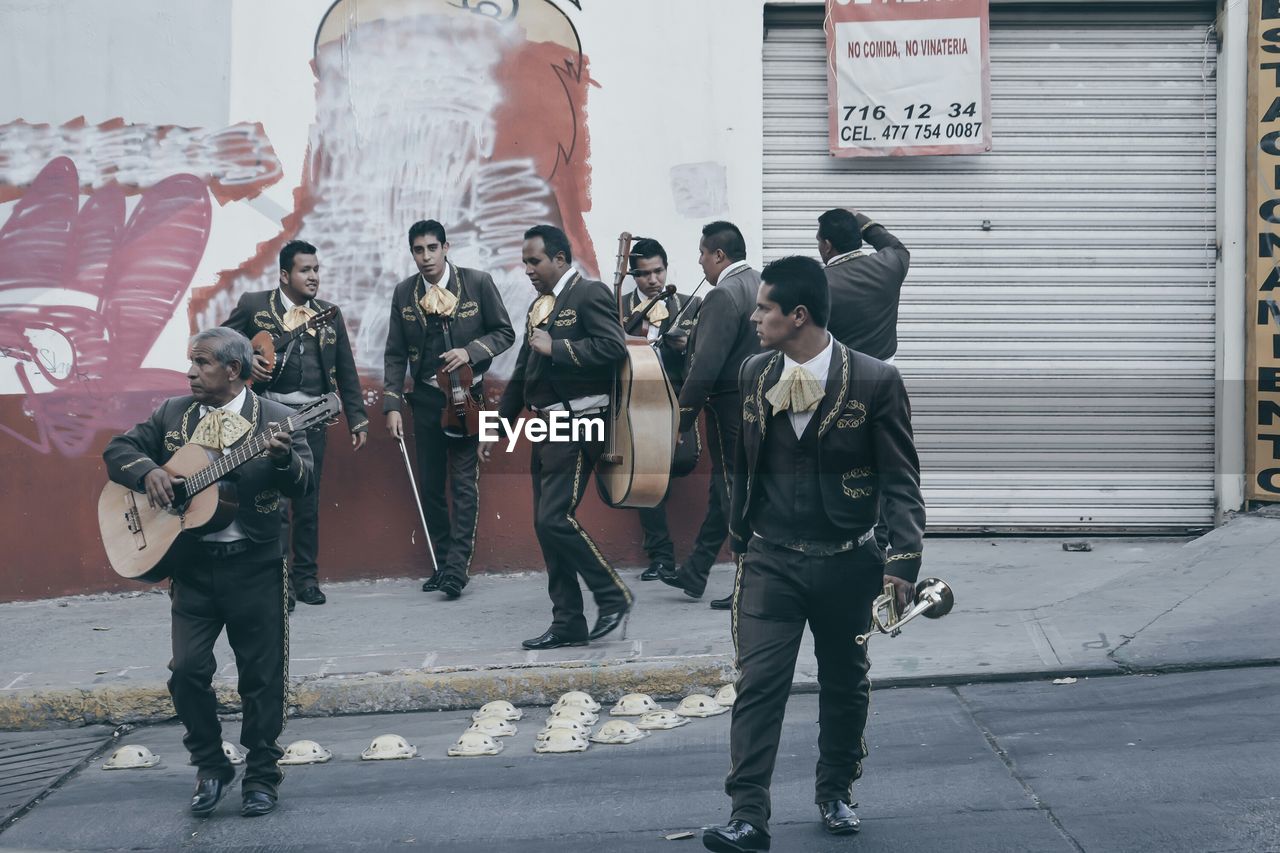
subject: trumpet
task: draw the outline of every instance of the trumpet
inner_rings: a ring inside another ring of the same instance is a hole
[[[864,645],[877,632],[897,637],[905,624],[918,616],[934,619],[940,618],[950,612],[954,605],[954,593],[947,583],[937,578],[927,578],[917,582],[914,601],[910,608],[899,617],[897,613],[895,589],[891,583],[885,584],[882,594],[875,599],[872,609],[872,630],[856,636],[855,641],[859,646]]]

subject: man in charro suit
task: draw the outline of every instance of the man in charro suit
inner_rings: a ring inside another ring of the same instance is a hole
[[[861,774],[870,686],[866,650],[854,638],[870,628],[872,604],[887,580],[893,585],[901,612],[914,597],[913,585],[920,571],[925,514],[906,389],[895,367],[842,346],[826,329],[830,304],[824,270],[811,258],[788,257],[766,266],[752,318],[766,352],[748,359],[741,369],[742,431],[737,451],[730,520],[731,545],[741,561],[735,587],[732,624],[739,676],[730,733],[731,768],[724,786],[733,803],[729,824],[704,828],[703,845],[715,851],[769,850],[769,788],[797,656],[806,622],[812,631],[819,672],[819,725],[815,796],[825,830],[835,835],[856,832],[860,822],[853,810],[852,785]],[[882,505],[892,545],[886,557],[872,534]]]
[[[478,435],[448,435],[440,423],[449,388],[441,389],[436,374],[442,365],[452,372],[469,363],[473,381],[468,391],[478,403],[483,400],[483,377],[492,360],[511,346],[515,335],[500,294],[489,273],[450,264],[445,228],[434,219],[415,222],[408,231],[409,246],[419,273],[400,282],[394,290],[384,356],[384,410],[388,432],[399,442],[404,438],[402,403],[407,399],[411,408],[419,469],[419,496],[441,568],[423,583],[422,590],[443,592],[448,599],[457,599],[468,582],[478,516]],[[447,470],[453,513],[452,521],[444,499]],[[413,391],[405,393],[406,374],[413,380]],[[448,322],[450,346],[446,344],[444,322]]]
[[[523,648],[535,650],[584,645],[622,626],[632,606],[632,594],[575,516],[596,461],[604,449],[604,430],[615,373],[627,354],[616,302],[605,284],[585,278],[572,266],[572,249],[564,232],[551,225],[538,225],[525,232],[522,254],[527,275],[539,295],[531,306],[523,329],[524,338],[514,371],[500,402],[499,416],[513,422],[526,407],[540,417],[567,410],[574,419],[588,419],[597,426],[583,431],[587,439],[567,442],[548,440],[532,442],[531,459],[535,530],[546,566],[553,616],[550,628],[539,636],[522,642]],[[595,625],[588,631],[578,579],[579,574],[592,593],[599,611]]]
[[[627,334],[644,335],[657,347],[665,371],[677,395],[682,385],[687,363],[688,339],[701,302],[700,297],[677,293],[654,303],[642,318],[638,311],[666,288],[667,254],[659,242],[652,239],[640,239],[632,247],[630,259],[632,276],[637,288],[625,297],[626,327]],[[674,548],[669,532],[665,498],[655,507],[637,509],[643,533],[643,547],[650,561],[648,568],[641,574],[641,581],[657,580],[663,572],[675,572]],[[695,428],[686,435],[686,440],[698,442],[697,432]]]
[[[746,261],[746,243],[739,229],[730,222],[719,221],[706,224],[701,234],[699,262],[709,283],[714,286],[703,301],[690,341],[690,362],[680,397],[682,433],[695,423],[700,412],[705,409],[708,450],[712,468],[708,509],[689,557],[676,572],[662,572],[660,579],[695,599],[703,595],[711,568],[728,533],[727,516],[733,473],[732,462],[740,417],[740,403],[736,382],[738,369],[747,357],[759,352],[759,344],[750,320],[760,276]],[[729,609],[729,597],[710,602],[714,609]]]
[[[296,409],[334,390],[340,395],[354,451],[366,446],[369,424],[363,404],[360,382],[344,321],[340,312],[326,324],[301,334],[276,354],[277,370],[274,379],[261,355],[254,355],[252,382],[262,396]],[[320,266],[315,245],[296,239],[286,244],[279,253],[279,289],[245,293],[223,325],[251,338],[263,330],[275,338],[306,324],[310,318],[333,305],[315,297],[319,287]],[[292,558],[289,563],[292,596],[309,605],[324,605],[326,598],[318,583],[319,495],[326,444],[325,425],[317,425],[308,436],[314,460],[313,487],[308,493],[288,501],[285,514],[285,542],[291,544]]]
[[[843,209],[831,209],[818,217],[817,243],[828,283],[831,301],[830,333],[845,346],[884,361],[892,362],[897,350],[897,324],[901,289],[909,268],[910,254],[906,247],[884,227],[863,214]],[[870,253],[863,248],[864,240],[876,250]]]
[[[185,548],[171,583],[172,653],[168,686],[176,712],[186,728],[184,742],[197,769],[197,788],[190,807],[194,815],[205,816],[212,812],[236,773],[222,749],[222,736],[212,679],[215,672],[214,643],[224,627],[236,659],[243,716],[240,741],[249,750],[242,785],[242,815],[255,817],[274,810],[283,773],[276,764],[283,754],[276,740],[283,728],[287,658],[286,574],[281,549],[282,497],[300,498],[310,486],[312,465],[306,432],[286,433],[275,427],[293,413],[288,407],[260,397],[246,387],[253,356],[248,340],[232,330],[214,327],[191,338],[187,376],[192,395],[168,399],[147,420],[109,442],[103,454],[110,480],[145,494],[151,506],[168,507],[174,502],[176,480],[161,467],[188,441],[228,455],[255,435],[267,435],[267,452],[235,468],[238,509],[231,525],[198,539],[183,533],[174,547]]]
[[[863,214],[844,209],[831,209],[818,217],[817,243],[819,254],[823,261],[831,300],[830,334],[848,348],[892,364],[897,351],[897,326],[901,289],[909,268],[910,254],[906,247],[884,227]],[[881,521],[876,527],[876,537],[882,549],[889,545],[883,511]],[[864,240],[876,250],[870,253],[863,248]]]

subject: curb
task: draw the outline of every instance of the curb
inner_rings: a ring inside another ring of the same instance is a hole
[[[679,661],[541,666],[438,672],[411,670],[380,674],[326,676],[291,683],[289,717],[316,717],[472,709],[499,697],[519,706],[549,706],[565,691],[580,690],[611,699],[626,693],[645,692],[660,700],[674,700],[696,692],[711,692],[734,678],[731,657],[714,655]],[[67,689],[28,690],[0,696],[0,731],[11,731],[162,722],[175,716],[165,683],[123,687],[108,686],[89,690]],[[888,677],[873,680],[873,690],[1023,682],[1073,676],[1087,678],[1170,674],[1256,667],[1280,667],[1280,658],[1254,658],[1195,662],[1171,662],[1138,667],[1115,664],[999,672],[983,671]],[[221,712],[234,713],[240,710],[239,697],[231,683],[215,684]],[[815,682],[796,682],[791,690],[798,695],[817,692]]]
[[[642,691],[663,699],[681,698],[693,692],[711,692],[734,677],[729,656],[708,656],[681,661],[543,666],[438,672],[407,670],[387,674],[335,675],[291,682],[289,694],[289,717],[304,717],[469,709],[501,697],[517,705],[548,706],[568,690],[586,690],[596,695],[613,696]],[[130,723],[156,723],[176,716],[164,682],[126,686],[106,686],[90,689],[31,689],[0,695],[0,730],[16,731]],[[240,699],[232,683],[215,683],[220,712],[233,713],[240,711]]]

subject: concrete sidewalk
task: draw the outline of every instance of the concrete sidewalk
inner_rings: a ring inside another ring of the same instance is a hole
[[[915,623],[899,637],[871,640],[876,687],[1280,663],[1280,517],[1244,516],[1196,540],[1092,538],[1090,552],[1063,552],[1062,538],[1018,539],[930,538],[926,546],[925,572],[946,579],[956,590],[957,608],[943,620]],[[732,677],[729,615],[708,609],[706,602],[731,591],[732,567],[716,567],[705,597],[698,603],[659,583],[639,583],[637,569],[623,574],[638,598],[626,639],[612,635],[590,646],[535,653],[520,650],[519,640],[539,634],[550,621],[543,574],[477,576],[458,602],[420,591],[418,581],[392,580],[327,585],[328,605],[298,608],[291,620],[291,703],[299,716],[462,708],[498,698],[531,705],[550,703],[564,690],[585,689],[605,698],[636,690],[667,698],[712,690]],[[149,721],[173,715],[166,688],[169,635],[168,597],[157,587],[134,593],[0,604],[0,729]],[[234,658],[220,640],[217,686],[225,703],[234,707]],[[815,668],[807,636],[796,675],[797,690],[813,684]]]

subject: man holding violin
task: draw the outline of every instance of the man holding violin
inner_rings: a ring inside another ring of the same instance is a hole
[[[667,253],[657,240],[642,237],[633,244],[630,257],[630,273],[637,286],[625,299],[626,329],[629,334],[646,336],[659,353],[665,371],[676,393],[680,391],[686,368],[688,341],[701,301],[699,297],[677,293],[654,302],[641,316],[640,310],[664,291],[667,285]],[[670,536],[664,499],[656,507],[637,509],[643,533],[643,547],[651,562],[641,576],[642,581],[658,580],[663,572],[675,573],[674,547]],[[694,444],[691,457],[696,460],[697,424],[683,437]]]
[[[489,273],[452,265],[447,258],[449,246],[444,226],[433,219],[413,223],[407,236],[418,273],[399,283],[394,290],[385,348],[384,407],[388,432],[399,442],[404,436],[402,405],[406,399],[412,408],[419,474],[419,494],[440,568],[422,586],[423,591],[441,591],[450,599],[457,599],[466,585],[473,554],[478,511],[479,442],[473,419],[466,415],[483,401],[483,376],[493,359],[513,345],[514,332],[498,289]],[[452,500],[452,522],[445,498],[446,471]],[[412,378],[412,390],[405,393],[405,375]]]
[[[334,390],[340,395],[354,451],[365,447],[369,422],[364,408],[360,381],[344,320],[334,305],[317,299],[320,271],[316,246],[301,240],[291,240],[279,251],[279,289],[244,293],[223,326],[236,330],[252,340],[263,334],[274,340],[288,339],[270,358],[255,346],[251,378],[253,389],[266,398],[297,409]],[[306,604],[321,605],[328,600],[318,584],[319,489],[326,444],[325,424],[307,431],[314,464],[313,486],[305,495],[286,501],[284,541],[292,544],[289,571],[291,581],[290,610],[294,597]],[[332,311],[333,317],[321,323],[319,317]]]

